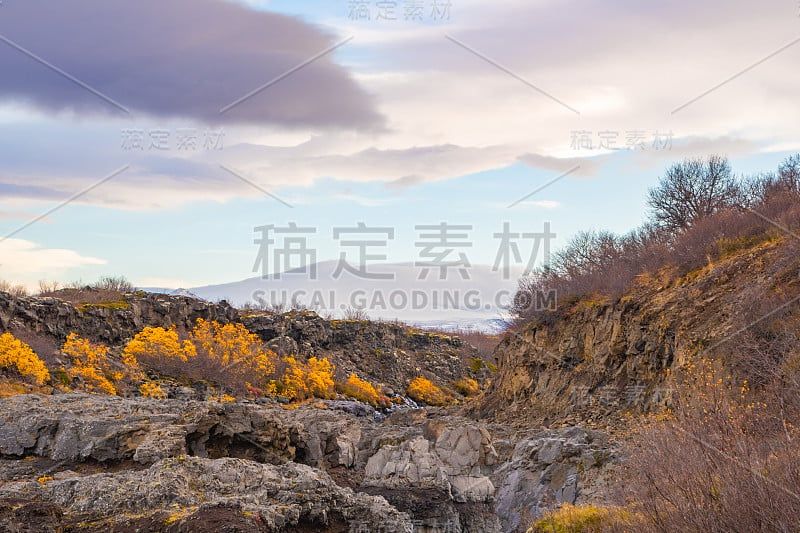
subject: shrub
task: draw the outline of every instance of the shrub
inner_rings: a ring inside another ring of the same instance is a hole
[[[57,281],[39,280],[38,284],[39,288],[39,295],[42,296],[51,294],[59,290],[61,284]]]
[[[355,374],[351,374],[345,383],[337,383],[336,388],[340,393],[360,401],[367,403],[376,407],[379,406],[380,396],[374,386],[367,381],[361,379]]]
[[[416,377],[409,385],[407,391],[407,395],[414,400],[418,402],[434,406],[443,406],[452,403],[452,398],[448,397],[443,390],[431,381],[423,377]]]
[[[800,484],[800,431],[791,421],[799,419],[797,407],[777,400],[773,406],[761,401],[765,392],[751,390],[747,384],[736,380],[716,363],[703,361],[686,366],[674,397],[674,410],[670,415],[642,425],[629,447],[625,475],[620,485],[624,489],[622,502],[635,507],[644,519],[641,531],[665,532],[680,531],[794,531],[800,520],[800,500],[794,491]]]
[[[669,271],[672,280],[726,256],[772,240],[786,233],[775,228],[785,228],[789,231],[800,230],[800,157],[795,156],[783,164],[778,175],[759,176],[743,186],[730,184],[725,162],[721,160],[705,164],[692,163],[696,168],[691,173],[706,173],[697,188],[688,191],[694,205],[677,205],[680,211],[673,216],[668,209],[674,205],[679,191],[670,189],[659,214],[641,227],[625,235],[591,231],[578,234],[565,247],[554,254],[551,262],[521,280],[511,310],[516,315],[518,324],[529,319],[546,320],[559,316],[539,307],[537,295],[557,294],[557,309],[562,312],[581,298],[595,294],[617,298],[630,289],[644,275],[652,276]],[[702,196],[706,186],[714,188],[709,197]],[[747,194],[741,193],[742,186],[750,190]],[[720,167],[711,171],[708,166]]]
[[[0,399],[23,394],[26,394],[30,392],[26,386],[22,383],[18,381],[12,381],[0,380]]]
[[[637,521],[637,517],[629,511],[617,507],[606,508],[593,505],[578,506],[563,504],[557,509],[547,513],[530,528],[527,533],[587,533],[605,531],[621,526],[628,526]]]
[[[92,288],[105,291],[111,291],[124,293],[131,292],[136,288],[123,276],[118,276],[114,277],[110,276],[101,277],[101,278],[91,286]]]
[[[190,339],[196,349],[196,357],[189,357],[190,375],[209,380],[238,393],[246,393],[249,388],[267,389],[275,371],[275,354],[263,348],[263,343],[257,335],[253,334],[242,324],[221,324],[198,319],[196,326],[190,334]]]
[[[48,370],[40,358],[33,351],[28,345],[17,339],[11,333],[6,333],[0,336],[0,367],[5,368],[14,368],[23,376],[32,377],[39,386],[50,380],[50,375]]]
[[[94,344],[72,332],[68,337],[61,351],[73,359],[73,367],[66,371],[70,379],[77,379],[85,390],[89,392],[112,394],[116,394],[117,390],[114,383],[122,378],[123,374],[112,370],[107,357],[110,348],[99,344]]]
[[[471,378],[463,378],[453,382],[452,387],[460,394],[464,396],[472,396],[476,395],[480,391],[480,387],[479,383],[475,380]]]
[[[334,397],[333,365],[326,359],[310,358],[307,364],[303,364],[292,357],[287,357],[282,360],[286,366],[284,373],[277,383],[277,392],[282,395],[294,399],[301,400],[313,397],[324,398],[330,398]]]
[[[123,360],[130,368],[135,369],[142,367],[176,377],[185,371],[185,367],[190,357],[196,357],[196,348],[189,340],[181,342],[175,328],[166,329],[159,327],[146,327],[127,344],[122,353]]]
[[[167,395],[165,391],[157,383],[149,382],[145,382],[139,387],[139,391],[142,397],[149,398],[162,399],[166,399]]]

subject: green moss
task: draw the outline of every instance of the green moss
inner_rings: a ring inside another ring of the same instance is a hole
[[[108,302],[96,303],[85,303],[80,306],[80,309],[83,311],[94,308],[113,309],[113,310],[120,309],[129,309],[132,305],[128,302],[123,300],[123,301]]]
[[[470,364],[470,370],[474,373],[478,373],[484,366],[484,362],[482,359],[478,358],[472,358]]]
[[[54,381],[59,383],[65,386],[69,386],[71,381],[65,369],[60,368],[53,371],[51,375],[52,375]]]

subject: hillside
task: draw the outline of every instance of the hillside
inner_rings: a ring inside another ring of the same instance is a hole
[[[667,379],[696,357],[718,358],[730,365],[742,365],[741,356],[748,346],[759,341],[752,336],[785,322],[794,309],[782,307],[800,295],[800,254],[797,240],[787,237],[765,242],[730,253],[727,257],[684,275],[677,275],[668,268],[655,276],[640,276],[630,291],[615,299],[599,296],[580,299],[558,313],[531,322],[505,336],[495,353],[499,371],[486,395],[480,410],[483,414],[526,424],[546,419],[568,422],[600,421],[604,416],[626,411],[656,410],[669,404],[673,384]]]
[[[267,349],[279,356],[299,356],[303,361],[313,357],[329,359],[335,366],[339,375],[345,378],[351,373],[385,388],[388,396],[403,394],[411,381],[420,376],[428,378],[438,385],[448,387],[455,381],[468,376],[484,381],[490,376],[476,349],[456,336],[419,330],[401,324],[373,322],[362,320],[327,320],[310,311],[290,312],[279,314],[240,312],[225,302],[216,304],[183,296],[171,296],[141,292],[108,294],[94,290],[75,291],[70,289],[62,291],[63,297],[16,297],[0,291],[0,333],[8,332],[27,343],[53,369],[71,364],[59,350],[70,334],[110,347],[112,357],[119,363],[118,353],[143,328],[175,328],[180,332],[189,332],[198,319],[224,324],[239,323],[259,337]]]
[[[800,237],[800,156],[778,176],[739,184],[722,158],[678,163],[651,197],[667,206],[649,223],[625,235],[593,231],[580,233],[547,265],[521,281],[514,305],[516,320],[487,361],[486,338],[424,331],[398,323],[327,319],[311,311],[238,310],[192,298],[92,288],[57,290],[36,299],[0,292],[0,525],[10,531],[306,532],[382,531],[409,533],[546,533],[795,531],[800,515],[800,394]],[[555,307],[531,307],[538,290],[557,290]],[[699,202],[681,201],[688,189]]]

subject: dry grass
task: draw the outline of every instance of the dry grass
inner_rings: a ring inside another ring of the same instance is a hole
[[[630,457],[619,500],[642,515],[644,524],[636,531],[652,532],[699,531],[715,533],[734,531],[795,531],[800,521],[800,453],[799,428],[794,425],[800,413],[792,403],[782,403],[774,396],[751,390],[714,363],[703,362],[685,369],[674,411],[643,424],[629,448]],[[789,394],[796,396],[796,389]]]

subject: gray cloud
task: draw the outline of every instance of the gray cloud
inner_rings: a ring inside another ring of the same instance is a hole
[[[220,116],[219,110],[334,45],[337,39],[318,28],[294,18],[272,13],[260,12],[219,0],[141,0],[134,2],[98,0],[29,0],[3,3],[0,19],[0,36],[29,51],[134,113],[197,119],[212,123],[266,123],[292,127],[336,127],[372,129],[382,127],[382,119],[375,109],[373,100],[329,54],[323,56]],[[7,42],[0,42],[0,65],[4,66],[0,83],[0,99],[26,102],[46,111],[123,114],[114,104],[41,64]]]
[[[604,163],[610,159],[608,156],[602,156],[579,158],[560,158],[538,154],[529,153],[519,157],[519,161],[527,166],[559,173],[568,171],[570,169],[579,166],[580,168],[574,172],[574,175],[580,177],[593,177],[597,175],[603,167]]]

